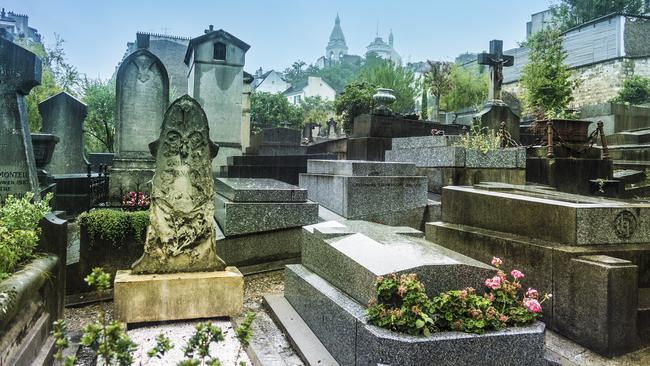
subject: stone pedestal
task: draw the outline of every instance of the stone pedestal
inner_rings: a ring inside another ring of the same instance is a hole
[[[134,323],[160,321],[235,316],[241,313],[243,305],[243,275],[234,267],[227,267],[224,271],[204,272],[188,272],[184,273],[133,275],[130,270],[118,271],[115,278],[114,289],[114,313],[117,320],[127,323]]]
[[[443,186],[452,185],[470,185],[486,181],[519,184],[525,184],[526,152],[523,147],[492,150],[485,153],[475,150],[470,150],[460,146],[460,136],[425,136],[393,139],[392,149],[386,152],[386,161],[412,163],[416,164],[418,174],[428,176],[428,191],[440,194]]]
[[[420,228],[427,203],[427,182],[425,177],[416,175],[415,164],[340,160],[308,160],[308,173],[300,175],[300,186],[308,190],[308,199],[317,202],[324,207],[348,219],[373,221],[389,225],[401,225]]]
[[[244,266],[300,257],[300,227],[318,222],[318,204],[307,200],[307,191],[302,188],[271,179],[233,178],[216,178],[215,183],[216,190],[215,201],[215,217],[225,238],[218,241],[217,254],[229,265]]]
[[[520,135],[520,117],[514,113],[506,103],[500,100],[492,100],[487,103],[482,110],[478,112],[476,116],[480,119],[482,127],[486,127],[490,130],[499,131],[501,127],[501,123],[505,121],[506,130],[510,133],[512,140],[518,142]]]

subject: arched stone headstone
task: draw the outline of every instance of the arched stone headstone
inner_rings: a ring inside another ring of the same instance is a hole
[[[223,270],[226,266],[216,254],[215,222],[214,217],[214,187],[211,162],[216,156],[219,149],[209,137],[208,121],[205,113],[199,104],[187,94],[172,103],[166,113],[159,139],[150,145],[152,155],[156,156],[156,168],[151,193],[150,223],[148,227],[143,256],[132,267],[135,274],[212,271]]]
[[[84,155],[83,130],[83,125],[87,110],[86,105],[71,95],[65,92],[62,92],[47,99],[39,104],[39,110],[43,120],[42,132],[51,134],[58,137],[60,141],[56,145],[50,162],[44,169],[51,174],[66,174],[85,173],[87,170],[87,161]]]
[[[24,96],[28,94],[32,88],[40,84],[42,67],[40,59],[34,54],[7,40],[0,38],[0,194],[0,202],[10,195],[20,196],[29,191],[34,192],[36,196],[40,193],[31,139],[24,100]]]
[[[145,48],[149,44],[147,35],[138,35],[138,49],[125,58],[119,67],[116,78],[116,110],[115,157],[111,171],[110,186],[110,193],[112,200],[120,199],[119,194],[137,190],[147,192],[146,183],[153,177],[154,161],[148,149],[148,144],[158,138],[165,111],[169,102],[169,80],[167,72],[161,60]]]

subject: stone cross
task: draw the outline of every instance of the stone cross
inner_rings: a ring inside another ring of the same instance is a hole
[[[478,55],[478,64],[490,66],[490,74],[489,85],[488,100],[501,100],[501,87],[503,79],[503,67],[509,67],[514,65],[514,57],[503,54],[503,40],[491,40],[489,44],[489,53],[482,53]]]
[[[34,192],[36,198],[40,194],[33,149],[24,100],[24,96],[28,94],[32,88],[40,84],[42,67],[40,59],[34,54],[7,40],[0,38],[0,194],[0,202],[10,195],[20,196],[29,191]]]
[[[133,274],[218,271],[225,269],[225,265],[216,253],[216,246],[214,210],[214,187],[211,162],[216,156],[219,149],[210,139],[207,117],[197,101],[186,94],[172,103],[165,113],[159,139],[150,144],[151,153],[156,157],[156,167],[151,190],[150,223],[148,227],[143,256],[133,266]]]

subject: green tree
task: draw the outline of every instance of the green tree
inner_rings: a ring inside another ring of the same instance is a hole
[[[524,91],[523,100],[525,113],[529,114],[538,119],[549,118],[556,118],[565,116],[567,107],[573,98],[572,93],[576,83],[570,80],[571,73],[565,65],[566,53],[562,47],[561,32],[556,29],[549,28],[538,32],[530,38],[528,43],[529,51],[529,63],[524,67],[520,81]]]
[[[391,109],[396,112],[405,114],[414,112],[415,106],[415,99],[418,94],[417,91],[420,87],[418,82],[414,79],[414,73],[410,70],[394,63],[389,60],[378,59],[366,64],[362,69],[360,74],[358,80],[367,82],[368,84],[375,85],[379,88],[387,88],[392,89],[396,98],[395,102],[391,105]]]
[[[52,48],[48,48],[41,43],[29,42],[25,39],[19,38],[16,43],[37,55],[41,59],[43,67],[42,69],[41,84],[33,89],[25,99],[29,125],[31,131],[36,132],[40,130],[42,125],[42,119],[38,110],[38,104],[48,98],[62,91],[65,91],[77,97],[80,78],[76,68],[66,62],[63,46],[64,40],[55,33],[55,43]]]
[[[440,61],[432,61],[428,60],[429,70],[424,75],[424,82],[427,86],[435,99],[436,105],[436,112],[440,111],[441,101],[442,97],[451,90],[450,71],[451,73],[451,63]]]
[[[283,73],[285,79],[288,83],[293,84],[297,82],[307,78],[308,74],[306,68],[307,64],[303,61],[299,60],[294,62],[291,66],[285,69]]]
[[[612,13],[622,13],[635,15],[642,14],[644,10],[644,0],[560,0],[559,4],[552,7],[553,12],[556,18],[556,22],[560,29],[564,30]]]
[[[281,123],[286,122],[292,127],[299,128],[303,125],[303,110],[299,107],[290,104],[285,96],[280,93],[273,94],[264,92],[252,92],[250,100],[251,106],[250,110],[252,126],[253,130],[258,130],[267,127],[278,127]]]
[[[650,102],[650,79],[635,75],[633,75],[624,80],[623,88],[619,92],[617,96],[613,100],[614,102],[625,103],[636,105],[644,104]]]
[[[361,70],[361,64],[342,62],[325,68],[319,69],[315,75],[319,76],[329,84],[339,94],[347,84],[356,79],[357,79]]]
[[[352,130],[354,119],[358,116],[365,113],[370,113],[374,105],[373,96],[376,91],[376,87],[368,82],[361,80],[354,81],[346,85],[342,93],[337,96],[334,103],[337,115],[340,115],[339,120],[343,120],[343,129],[348,135]]]
[[[115,129],[115,111],[116,105],[115,84],[115,80],[88,79],[86,77],[82,83],[83,95],[82,101],[87,105],[87,115],[84,122],[85,144],[86,151],[91,152],[113,152]]]
[[[306,97],[301,103],[301,110],[302,108],[305,123],[314,123],[322,126],[325,122],[334,117],[334,103],[331,101],[324,100],[319,96],[314,97]]]
[[[468,107],[476,107],[486,100],[488,92],[488,77],[487,73],[481,72],[481,67],[474,70],[466,68],[457,64],[453,64],[449,74],[449,81],[451,87],[447,93],[442,96],[441,103],[447,111],[454,111]]]

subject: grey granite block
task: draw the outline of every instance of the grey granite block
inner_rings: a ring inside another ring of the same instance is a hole
[[[414,148],[429,147],[433,147],[448,146],[452,145],[456,143],[460,140],[460,136],[455,135],[451,135],[439,136],[421,136],[398,138],[392,138],[392,146],[391,150],[410,149]]]
[[[427,293],[431,296],[436,296],[441,292],[468,287],[480,288],[485,279],[494,275],[494,269],[488,265],[477,261],[420,238],[400,235],[384,225],[369,223],[362,227],[352,224],[350,230],[353,234],[335,237],[330,226],[324,226],[325,236],[320,233],[321,224],[312,225],[304,232],[302,259],[303,265],[346,293],[360,303],[365,304],[369,300],[375,298],[374,282],[378,276],[394,273],[416,273],[425,286]]]
[[[302,230],[300,227],[250,234],[248,235],[226,237],[219,231],[217,235],[216,251],[218,256],[229,266],[247,266],[293,258],[299,258],[301,254]]]
[[[466,152],[466,167],[483,168],[525,168],[525,147],[519,147],[513,148],[500,149],[489,151],[485,154],[477,150],[469,149]]]
[[[386,161],[395,162],[401,162],[412,163],[419,167],[461,167],[465,166],[466,153],[464,148],[456,146],[442,146],[440,147],[421,147],[415,148],[394,150],[386,151]]]
[[[479,335],[456,332],[436,333],[429,337],[411,336],[393,332],[367,324],[364,314],[365,308],[325,280],[301,265],[289,265],[285,273],[285,296],[307,325],[311,328],[335,359],[342,365],[519,365],[543,365],[544,335],[545,328],[543,323],[539,322],[523,327],[511,328]]]
[[[259,178],[215,178],[215,191],[219,194],[234,202],[305,202],[307,199],[307,192],[305,189],[273,179]]]
[[[300,174],[300,186],[308,190],[308,198],[344,217],[350,219],[362,219],[374,214],[389,214],[416,208],[424,208],[427,203],[427,178],[418,176],[352,176],[313,174]]]
[[[460,224],[520,235],[553,242],[577,245],[633,243],[650,243],[650,203],[630,203],[600,198],[565,193],[525,186],[519,186],[502,183],[498,184],[484,183],[472,187],[450,186],[444,187],[442,198],[443,205],[442,220],[449,223]]]
[[[364,309],[354,302],[352,298],[337,290],[315,274],[309,271],[301,265],[287,265],[285,272],[285,287],[284,296],[336,360],[342,365],[356,365],[356,337],[357,319],[364,317]],[[333,303],[340,304],[340,307],[332,306]]]
[[[337,175],[350,176],[411,176],[415,175],[415,165],[406,163],[383,162],[356,160],[308,160],[307,167],[307,174]]]
[[[223,233],[226,237],[245,234],[256,233],[288,228],[298,227],[311,224],[318,222],[318,204],[309,201],[305,202],[234,202],[220,195],[215,195],[215,217]]]

